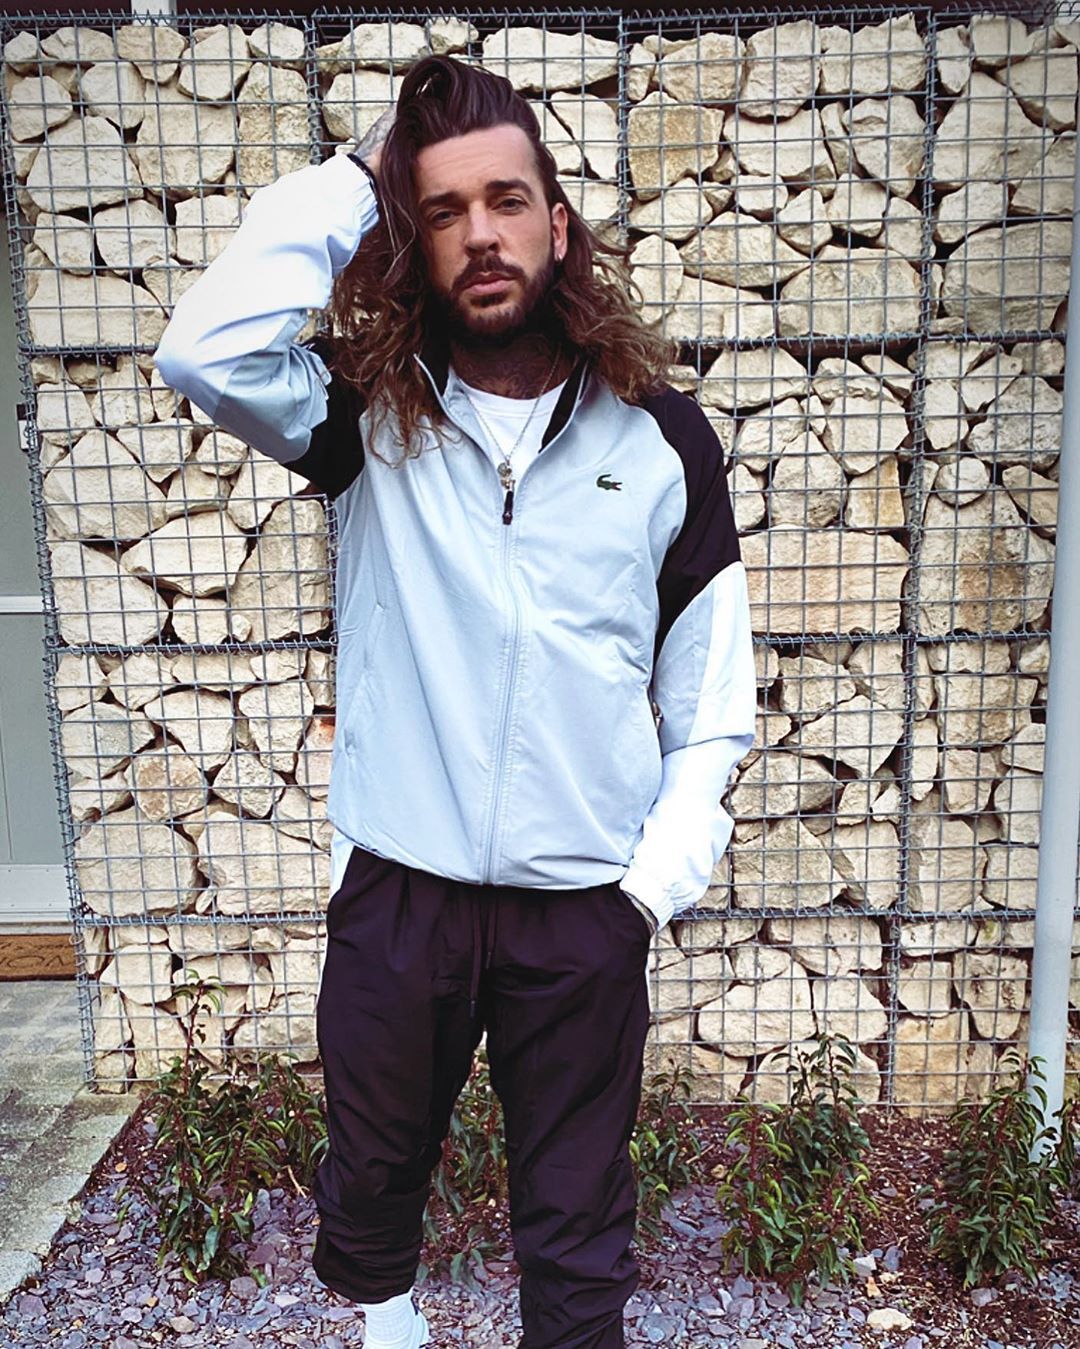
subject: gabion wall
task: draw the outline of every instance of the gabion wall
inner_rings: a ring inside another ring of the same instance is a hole
[[[327,777],[333,732],[332,512],[297,479],[219,428],[162,383],[150,360],[174,302],[227,244],[254,189],[354,144],[397,94],[403,68],[426,51],[449,52],[507,75],[535,108],[572,200],[595,227],[633,246],[632,274],[644,315],[683,343],[677,383],[705,407],[726,452],[753,604],[760,691],[759,738],[729,790],[736,835],[700,905],[657,936],[651,958],[649,1071],[682,1062],[697,1074],[696,1101],[783,1096],[791,1050],[832,1029],[858,1041],[863,1099],[928,1110],[982,1089],[1004,1044],[1026,1041],[1052,582],[1080,23],[912,10],[645,16],[605,13],[444,17],[329,12],[262,22],[221,16],[4,18],[3,162],[41,559],[59,786],[66,820],[89,1067],[104,1088],[158,1073],[181,1044],[179,987],[193,972],[223,980],[224,1006],[202,1018],[209,1061],[276,1048],[312,1062],[328,873]]]

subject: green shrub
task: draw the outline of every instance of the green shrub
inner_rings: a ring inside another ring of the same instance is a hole
[[[851,1254],[862,1247],[861,1219],[878,1211],[868,1191],[869,1171],[862,1159],[869,1141],[858,1117],[859,1100],[851,1080],[856,1051],[843,1036],[824,1036],[812,1053],[797,1052],[791,1070],[796,1076],[788,1103],[755,1103],[741,1095],[736,1101],[726,1142],[740,1153],[717,1188],[718,1209],[731,1225],[722,1238],[723,1250],[740,1261],[744,1272],[775,1278],[799,1306],[812,1274],[825,1287],[835,1276],[846,1282],[851,1274]]]
[[[149,1209],[138,1225],[141,1236],[152,1226],[159,1237],[158,1267],[172,1254],[188,1282],[231,1277],[246,1270],[236,1245],[249,1239],[253,1228],[252,1211],[257,1190],[290,1180],[297,1189],[309,1185],[327,1144],[322,1098],[289,1063],[267,1055],[250,1074],[231,1061],[225,1081],[209,1082],[210,1065],[196,1056],[196,1042],[205,1038],[197,1017],[208,1001],[220,1010],[220,984],[197,978],[176,991],[191,1003],[182,1020],[184,1048],[147,1097],[146,1110],[155,1127],[151,1150],[152,1168],[127,1177],[120,1210],[127,1216],[134,1193],[143,1198]],[[263,1283],[261,1271],[252,1270],[253,1277]]]
[[[954,1141],[945,1156],[940,1176],[920,1190],[920,1198],[936,1200],[927,1212],[931,1251],[962,1273],[965,1288],[1018,1269],[1034,1281],[1037,1277],[1036,1262],[1043,1257],[1045,1232],[1055,1216],[1058,1191],[1075,1185],[1075,1100],[1058,1112],[1060,1139],[1054,1146],[1055,1127],[1043,1124],[1047,1102],[1040,1059],[1027,1059],[1013,1049],[1002,1056],[993,1089],[983,1100],[961,1100],[948,1117]]]
[[[698,1176],[694,1163],[705,1148],[694,1127],[695,1113],[689,1104],[694,1078],[692,1071],[676,1066],[672,1073],[656,1073],[645,1084],[629,1149],[635,1170],[637,1191],[637,1222],[635,1240],[644,1249],[658,1244],[665,1235],[661,1212],[674,1192],[693,1183]]]

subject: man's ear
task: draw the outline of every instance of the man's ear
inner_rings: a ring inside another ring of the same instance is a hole
[[[565,207],[560,201],[551,208],[552,220],[553,250],[556,262],[561,261],[565,258],[568,248],[568,217]]]

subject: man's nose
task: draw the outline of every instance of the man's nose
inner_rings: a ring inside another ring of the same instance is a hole
[[[491,213],[483,206],[478,206],[468,212],[465,244],[471,251],[484,251],[497,245],[498,238]]]

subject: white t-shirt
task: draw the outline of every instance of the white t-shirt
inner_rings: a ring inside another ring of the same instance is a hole
[[[513,480],[519,481],[527,465],[533,461],[539,452],[542,436],[565,384],[565,380],[540,396],[540,400],[509,398],[478,389],[466,383],[455,371],[453,377],[480,411],[480,429],[483,434],[481,441],[496,467],[514,444],[532,411],[532,418],[511,459]],[[490,444],[491,436],[495,436],[496,444]]]

